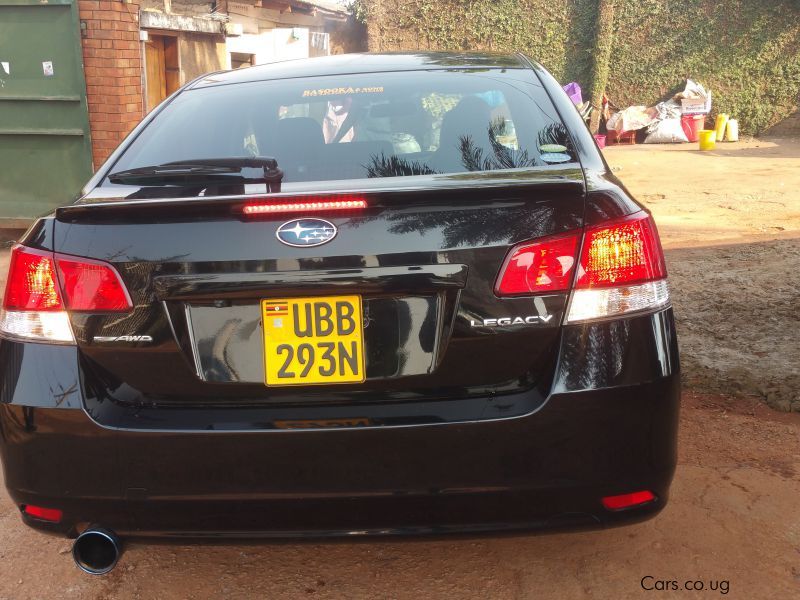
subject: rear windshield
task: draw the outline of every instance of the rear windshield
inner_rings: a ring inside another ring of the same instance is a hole
[[[283,184],[370,178],[383,178],[537,167],[573,161],[574,156],[566,131],[542,86],[530,70],[483,70],[374,73],[264,81],[214,86],[186,91],[165,107],[128,148],[111,171],[142,167],[183,160],[249,156],[275,157],[284,173]]]

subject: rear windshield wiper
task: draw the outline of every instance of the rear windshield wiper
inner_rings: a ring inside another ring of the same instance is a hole
[[[196,186],[203,183],[222,184],[267,183],[268,192],[279,192],[283,173],[273,157],[234,157],[184,160],[118,171],[109,175],[108,178],[112,183],[134,185],[177,185]],[[246,177],[240,173],[243,168],[261,168],[264,174],[256,177]]]

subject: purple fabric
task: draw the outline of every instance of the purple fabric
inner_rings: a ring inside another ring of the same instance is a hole
[[[567,83],[563,88],[569,97],[575,105],[583,104],[582,93],[580,85],[576,82]]]

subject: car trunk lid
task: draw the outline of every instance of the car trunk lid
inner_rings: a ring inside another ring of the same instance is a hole
[[[163,199],[101,199],[102,188],[81,203],[58,209],[55,233],[55,252],[103,260],[117,267],[135,305],[130,314],[72,313],[73,329],[82,353],[88,382],[99,393],[124,403],[165,405],[348,402],[460,398],[522,391],[551,376],[567,293],[561,292],[529,298],[497,298],[493,291],[499,268],[514,244],[582,227],[584,199],[583,172],[576,166],[557,169],[529,169],[478,177],[469,189],[452,177],[429,177],[399,190],[352,189],[347,193],[366,200],[366,208],[355,211],[304,212],[246,217],[243,207],[254,202],[301,202],[303,195],[245,196]],[[359,295],[362,303],[365,382],[268,388],[265,384],[261,300],[335,296]],[[314,247],[294,247],[282,243],[275,234],[282,223],[303,217],[321,217],[339,229],[334,240]]]

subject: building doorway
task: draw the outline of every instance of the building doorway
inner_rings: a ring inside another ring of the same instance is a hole
[[[145,45],[146,83],[147,107],[148,113],[162,101],[180,87],[180,75],[177,37],[161,35],[148,35],[148,39]]]

